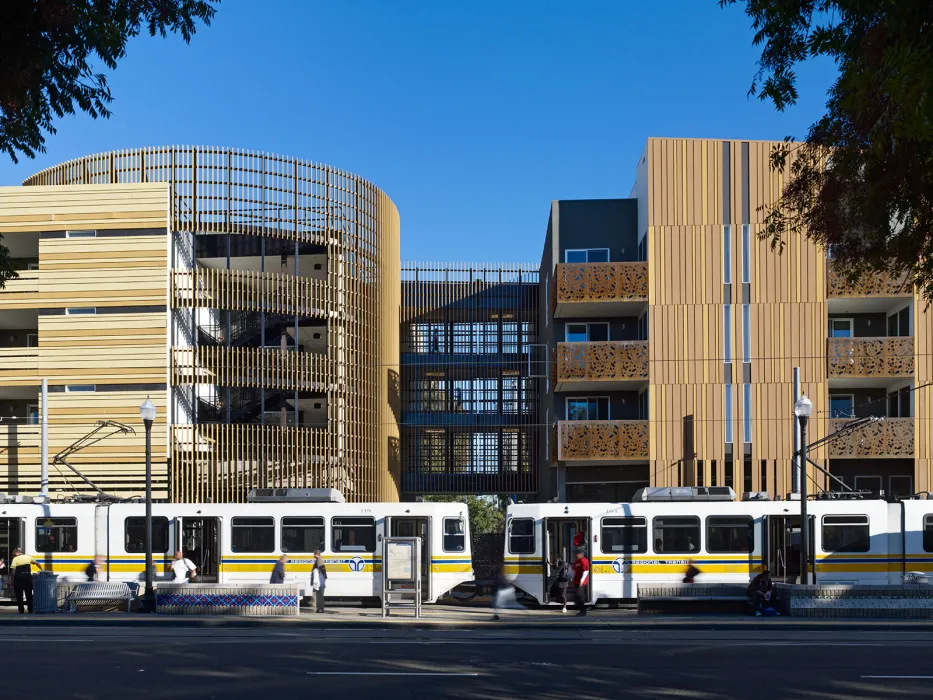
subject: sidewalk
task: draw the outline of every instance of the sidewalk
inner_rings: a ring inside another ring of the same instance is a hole
[[[782,617],[762,618],[733,615],[638,615],[632,611],[603,609],[592,610],[586,617],[577,617],[572,613],[562,614],[556,609],[503,610],[500,621],[493,621],[491,609],[474,606],[433,605],[424,606],[421,619],[416,619],[410,611],[397,611],[384,619],[379,609],[333,605],[323,616],[303,610],[299,616],[283,617],[219,616],[175,616],[120,612],[98,613],[61,613],[38,615],[19,615],[15,606],[0,606],[0,627],[68,626],[73,627],[122,626],[235,628],[340,628],[378,629],[404,627],[423,629],[476,629],[480,628],[545,629],[690,630],[846,630],[933,632],[933,620],[891,620],[856,618],[816,619]]]

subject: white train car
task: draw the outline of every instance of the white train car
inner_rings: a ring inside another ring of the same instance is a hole
[[[268,582],[275,562],[283,554],[290,556],[286,579],[309,589],[314,550],[320,551],[328,570],[327,598],[374,599],[382,595],[382,539],[387,536],[421,536],[423,602],[433,602],[459,584],[473,579],[467,506],[459,503],[249,503],[245,504],[153,504],[153,547],[157,579],[167,580],[174,552],[179,549],[198,567],[199,581],[207,583]],[[96,554],[105,558],[101,574],[108,580],[143,581],[145,553],[145,506],[141,503],[89,504],[54,504],[0,506],[0,557],[19,545],[64,580],[86,581],[85,570]]]
[[[573,561],[577,541],[591,562],[590,602],[637,598],[637,584],[680,582],[690,564],[700,569],[699,582],[745,583],[766,567],[778,581],[798,581],[800,572],[800,501],[735,501],[730,489],[720,489],[732,495],[718,500],[660,501],[510,505],[507,512],[504,564],[504,577],[540,603],[547,604],[558,560]],[[933,571],[933,502],[922,500],[889,504],[878,500],[823,500],[809,502],[811,570],[819,583],[900,584],[907,573]]]

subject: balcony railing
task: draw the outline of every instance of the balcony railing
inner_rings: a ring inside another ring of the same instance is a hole
[[[906,275],[894,276],[887,273],[867,274],[854,281],[850,281],[834,267],[830,261],[827,268],[827,297],[870,297],[874,298],[904,296],[912,296],[912,286],[907,282]]]
[[[598,421],[560,421],[558,431],[558,460],[569,461],[647,460],[649,453],[649,432],[648,421],[596,420]]]
[[[38,358],[39,352],[37,347],[6,347],[0,349],[0,381],[7,385],[34,384],[38,381]]]
[[[295,389],[307,391],[318,391],[326,388],[330,366],[326,356],[312,353],[247,347],[202,346],[195,348],[175,348],[173,352],[173,376],[175,384],[188,384],[209,383],[225,387],[263,388],[270,389]]]
[[[830,378],[908,377],[914,375],[914,338],[910,336],[896,337],[828,338],[827,343],[827,373]]]
[[[849,434],[831,441],[828,448],[830,458],[910,458],[914,456],[914,418],[886,418],[885,420],[867,424]],[[852,419],[833,419],[829,421],[829,432],[836,432]]]
[[[648,379],[648,341],[610,341],[604,342],[558,343],[557,352],[557,382],[612,382]]]
[[[571,302],[615,302],[646,301],[648,296],[648,271],[647,262],[616,262],[612,263],[561,263],[556,266],[556,302],[559,304]]]

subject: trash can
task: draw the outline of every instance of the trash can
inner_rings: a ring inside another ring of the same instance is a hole
[[[34,609],[35,613],[53,613],[57,611],[57,583],[58,575],[46,571],[42,571],[35,576],[33,581],[34,587]]]

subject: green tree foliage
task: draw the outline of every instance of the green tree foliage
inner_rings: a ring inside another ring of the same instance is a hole
[[[468,506],[470,530],[470,534],[489,534],[500,533],[504,532],[505,514],[504,500],[496,496],[474,496],[426,496],[424,501],[438,503],[465,502]]]
[[[55,134],[53,119],[80,110],[95,118],[111,116],[107,106],[113,99],[104,74],[95,71],[95,63],[101,63],[112,71],[125,55],[127,41],[145,29],[151,35],[180,34],[188,43],[200,22],[209,25],[215,13],[216,0],[4,0],[0,5],[0,149],[18,163],[17,153],[31,157],[46,150],[44,132]]]
[[[789,235],[802,234],[832,250],[834,262],[851,280],[868,273],[906,274],[928,300],[933,300],[933,84],[933,3],[929,0],[720,0],[721,7],[742,2],[756,32],[753,42],[763,48],[749,93],[784,110],[798,99],[796,68],[803,62],[816,57],[831,57],[838,69],[838,77],[827,93],[826,113],[811,126],[802,144],[789,137],[772,155],[772,167],[787,175],[780,199],[764,207],[766,227],[762,234],[780,251]]]

